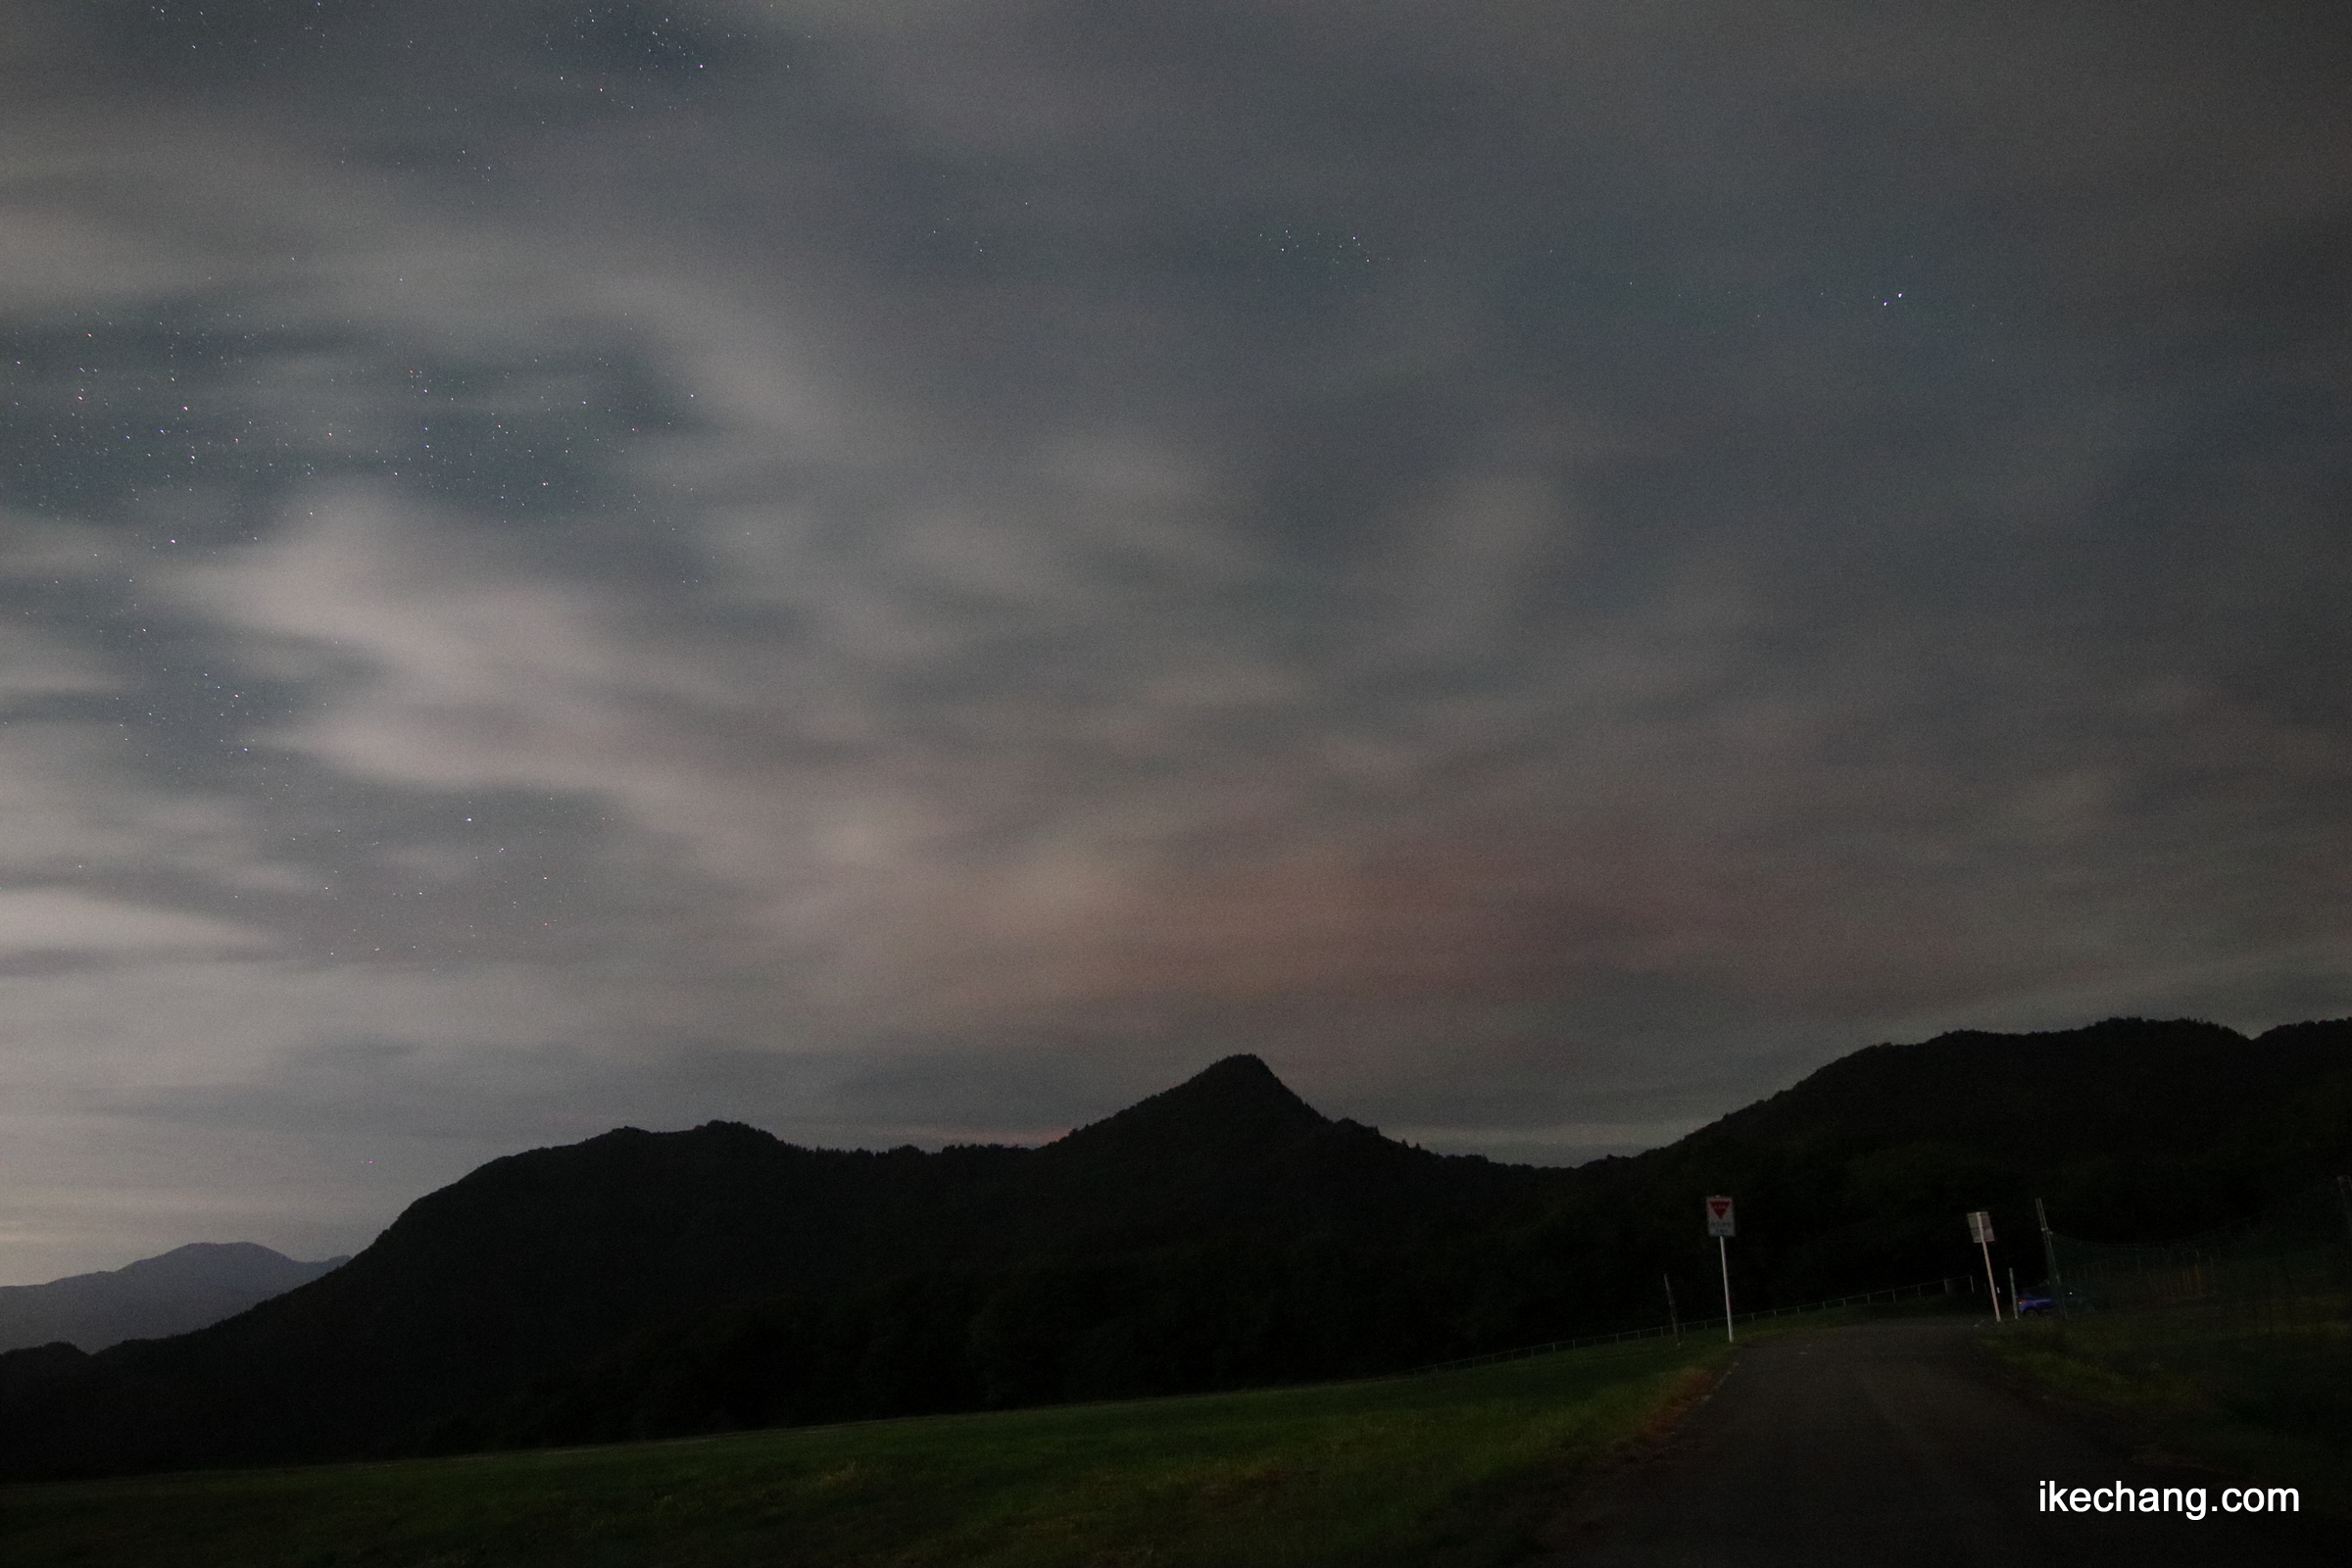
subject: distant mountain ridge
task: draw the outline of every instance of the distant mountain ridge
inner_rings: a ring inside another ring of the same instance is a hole
[[[2117,1018],[2059,1034],[1949,1033],[1917,1045],[1877,1045],[1833,1061],[1793,1087],[1727,1115],[1708,1136],[1778,1142],[1859,1122],[1903,1139],[1956,1141],[2025,1156],[2046,1150],[2110,1156],[2163,1154],[2205,1146],[2250,1110],[2265,1119],[2342,1064],[2344,1022],[2290,1024],[2267,1031],[2253,1053],[2245,1036],[2203,1020]],[[2267,1126],[2239,1134],[2268,1141],[2276,1133]]]
[[[2253,1207],[2352,1163],[2352,1021],[2287,1026],[2252,1040],[2208,1023],[2120,1020],[2032,1037],[1966,1034],[1861,1051],[1666,1148],[1563,1170],[1427,1153],[1313,1110],[1255,1057],[1238,1056],[1039,1150],[981,1147],[877,1152],[802,1150],[737,1122],[661,1134],[630,1128],[498,1159],[413,1204],[370,1248],[338,1270],[201,1332],[84,1356],[58,1347],[0,1355],[0,1476],[33,1477],[576,1442],[1351,1376],[1660,1317],[1661,1271],[1703,1297],[1716,1265],[1698,1220],[1700,1194],[1734,1192],[1742,1215],[1731,1261],[1739,1298],[1761,1306],[1976,1268],[1959,1215],[1988,1206],[2015,1250],[2038,1196],[2075,1235],[2176,1234]]]
[[[306,1263],[253,1243],[196,1243],[112,1270],[84,1273],[38,1285],[0,1287],[0,1352],[63,1341],[90,1352],[129,1340],[162,1338],[198,1330],[307,1283],[349,1260],[345,1256]]]

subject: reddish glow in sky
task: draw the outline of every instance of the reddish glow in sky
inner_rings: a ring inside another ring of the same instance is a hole
[[[1655,1144],[1875,1040],[2186,1012],[2248,1027],[2352,1011],[2352,656],[2345,451],[2352,165],[2345,31],[2328,6],[1169,4],[238,0],[103,7],[23,0],[0,41],[0,1282],[30,1282],[210,1239],[351,1251],[416,1195],[500,1152],[604,1130],[732,1117],[831,1146],[1045,1138],[1248,1049],[1322,1106],[1436,1147],[1557,1162]]]

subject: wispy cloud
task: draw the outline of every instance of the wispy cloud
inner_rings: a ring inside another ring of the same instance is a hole
[[[237,1216],[269,1213],[279,1179],[319,1193],[309,1237],[389,1216],[374,1158],[422,1182],[485,1152],[626,1121],[738,1114],[820,1142],[1033,1136],[1089,1119],[1231,1049],[1260,1050],[1322,1104],[1445,1145],[1574,1158],[1692,1123],[1879,1036],[2175,1009],[2255,1024],[2349,1006],[2344,475],[2346,152],[2320,7],[2225,24],[2189,8],[2040,16],[1956,3],[1865,18],[1844,9],[725,4],[499,9],[416,0],[296,21],[272,8],[28,8],[0,46],[0,943],[16,1122],[61,1195],[175,1151]],[[32,1198],[16,1278],[109,1262],[128,1205]],[[283,1140],[268,1182],[218,1175],[235,1139]]]

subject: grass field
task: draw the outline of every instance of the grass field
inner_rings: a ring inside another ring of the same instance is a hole
[[[2242,1310],[2220,1308],[2146,1309],[2025,1323],[1987,1335],[1984,1343],[2000,1357],[2056,1392],[2124,1417],[2160,1446],[2267,1483],[2300,1487],[2308,1505],[2352,1517],[2352,1317],[2338,1300],[2328,1310],[2306,1312],[2288,1329],[2250,1320]]]
[[[1355,1384],[765,1432],[679,1442],[305,1469],[206,1473],[0,1490],[0,1559],[13,1567],[143,1568],[704,1568],[708,1565],[1046,1568],[1050,1565],[1214,1565],[1225,1568],[1502,1563],[1525,1549],[1526,1533],[1566,1477],[1622,1449],[1704,1386],[1724,1348],[1704,1338],[1627,1350],[1568,1352],[1480,1368]]]

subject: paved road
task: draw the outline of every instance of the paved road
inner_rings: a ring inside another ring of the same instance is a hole
[[[1784,1337],[1746,1348],[1660,1455],[1606,1480],[1545,1534],[1551,1551],[1525,1568],[2072,1568],[2352,1564],[2352,1533],[2309,1517],[2288,1521],[2222,1515],[2219,1493],[2243,1479],[2195,1468],[2135,1462],[2116,1446],[2050,1415],[2004,1387],[1970,1341],[1979,1327],[1948,1322],[1881,1323]],[[2206,1488],[2208,1510],[2202,1521],[2177,1515],[2051,1514],[2036,1509],[2044,1480],[2075,1486]]]

